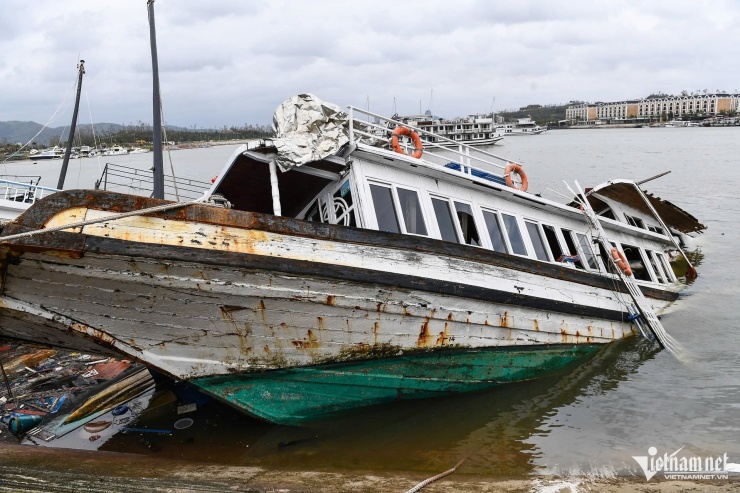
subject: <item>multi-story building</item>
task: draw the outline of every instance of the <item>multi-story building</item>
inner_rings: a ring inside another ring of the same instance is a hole
[[[714,94],[700,94],[673,96],[663,95],[653,96],[643,99],[614,102],[580,103],[566,108],[566,119],[574,121],[615,123],[621,121],[658,121],[682,118],[687,115],[704,116],[731,115],[739,112],[740,102],[740,94],[731,94],[718,93]]]

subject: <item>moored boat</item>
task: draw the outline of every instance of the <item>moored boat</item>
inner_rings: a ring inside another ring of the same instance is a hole
[[[38,152],[31,155],[31,159],[35,160],[42,159],[46,160],[49,159],[62,159],[64,156],[64,149],[58,146],[51,147]]]
[[[504,138],[504,129],[495,124],[492,117],[485,115],[472,115],[467,118],[459,118],[448,120],[441,118],[433,118],[430,113],[424,115],[404,116],[392,119],[427,132],[425,140],[436,145],[448,147],[463,144],[470,146],[476,146],[493,145]]]
[[[380,138],[388,119],[374,126],[353,116],[364,111],[352,107],[348,115],[305,94],[281,104],[274,118],[278,139],[255,147],[240,146],[219,174],[202,203],[179,203],[102,191],[62,191],[38,202],[3,231],[0,248],[3,271],[0,304],[0,334],[58,345],[127,355],[175,378],[182,379],[252,415],[280,423],[293,423],[368,404],[473,390],[535,378],[586,358],[605,344],[644,331],[647,322],[676,299],[683,285],[670,268],[671,255],[682,249],[673,236],[697,233],[705,227],[679,207],[648,195],[631,181],[617,180],[591,189],[581,206],[595,211],[596,223],[575,204],[562,204],[527,193],[522,166],[480,149],[440,150],[421,129],[395,133],[391,139]],[[424,149],[407,148],[398,135],[418,133]],[[304,127],[290,127],[291,122],[311,122]],[[304,111],[300,118],[283,118]]]
[[[104,156],[125,155],[129,153],[129,150],[119,145],[114,145],[102,151],[102,155]]]

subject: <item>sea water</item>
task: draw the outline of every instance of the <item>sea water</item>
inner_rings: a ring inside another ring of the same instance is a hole
[[[661,454],[680,450],[685,456],[729,456],[734,463],[740,462],[740,243],[740,128],[640,128],[549,131],[543,135],[510,137],[488,150],[524,164],[530,183],[529,191],[562,203],[569,194],[562,180],[588,187],[619,177],[638,181],[671,170],[671,174],[644,184],[643,188],[685,209],[708,227],[691,248],[700,275],[662,318],[663,325],[687,352],[682,361],[639,338],[608,345],[592,359],[555,376],[465,395],[394,403],[362,409],[303,427],[275,426],[252,419],[212,401],[192,415],[194,426],[170,436],[119,435],[102,445],[101,449],[222,463],[311,470],[416,471],[436,474],[467,458],[456,474],[478,476],[576,472],[597,475],[641,472],[633,456],[646,456],[652,446]],[[164,155],[167,174],[208,181],[220,172],[236,144],[199,149],[179,150]],[[64,188],[92,188],[108,161],[145,170],[151,167],[151,154],[141,154],[72,160]],[[3,164],[0,174],[42,175],[42,185],[55,187],[61,162],[55,161]],[[173,409],[160,409],[149,425],[164,428],[181,418]],[[74,448],[80,437],[72,435],[49,444]]]

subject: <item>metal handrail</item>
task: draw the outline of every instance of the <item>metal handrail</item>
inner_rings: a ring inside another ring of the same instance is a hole
[[[154,183],[151,171],[134,168],[113,163],[106,163],[100,178],[95,184],[95,189],[132,192],[139,195],[152,195]],[[179,200],[193,200],[202,196],[212,184],[206,182],[187,178],[177,178],[170,175],[164,175],[165,196]]]
[[[14,178],[37,178],[36,183],[32,179],[30,183],[26,183],[0,178],[0,198],[6,200],[15,202],[34,203],[35,201],[58,191],[57,189],[39,186],[40,177],[32,176],[17,176]]]
[[[483,173],[492,173],[500,175],[500,170],[505,168],[510,164],[523,164],[508,158],[471,146],[456,141],[402,122],[355,107],[349,105],[350,135],[350,142],[354,144],[363,142],[361,137],[372,140],[376,139],[382,142],[390,148],[390,138],[392,129],[398,126],[405,126],[414,130],[420,137],[424,145],[424,153],[420,159],[430,164],[450,169],[449,164],[460,165],[459,172],[468,175],[473,175],[475,171]],[[374,119],[374,122],[355,119],[355,112]],[[434,137],[434,143],[424,137]],[[434,151],[444,151],[443,155]],[[452,154],[453,161],[449,160]]]

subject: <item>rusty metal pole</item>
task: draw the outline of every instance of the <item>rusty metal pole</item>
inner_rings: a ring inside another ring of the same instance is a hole
[[[164,180],[163,165],[162,142],[161,105],[156,40],[155,20],[154,13],[154,0],[148,0],[147,5],[149,17],[151,54],[153,78],[153,198],[164,199]]]
[[[81,91],[82,79],[85,72],[84,67],[84,60],[80,60],[78,66],[79,72],[78,76],[76,97],[72,120],[69,135],[62,166],[57,186],[57,189],[62,190],[63,188],[74,139],[76,129]]]

